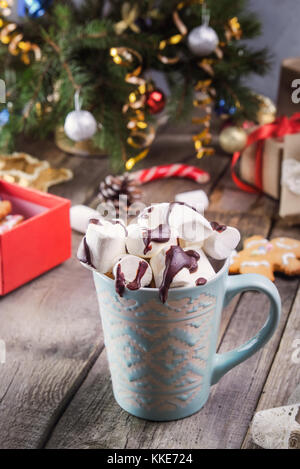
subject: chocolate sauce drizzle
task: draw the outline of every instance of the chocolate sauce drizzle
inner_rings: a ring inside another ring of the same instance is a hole
[[[195,283],[197,287],[198,286],[205,285],[207,283],[207,279],[203,278],[204,277],[199,277],[196,281]]]
[[[116,280],[115,284],[116,292],[122,297],[124,293],[125,287],[125,277],[121,270],[121,265],[119,264],[118,263],[116,275]]]
[[[140,260],[139,265],[135,279],[131,282],[127,284],[127,288],[131,290],[137,290],[141,288],[141,280],[143,277],[148,267],[148,266],[147,262],[143,261],[141,261]]]
[[[125,235],[128,236],[128,232],[126,227],[125,226],[121,221],[117,220],[110,220],[109,223],[114,224],[120,224],[124,230],[125,231]],[[93,218],[89,220],[89,224],[93,224],[101,226],[104,226],[100,219],[94,218]]]
[[[157,228],[150,230],[146,230],[144,234],[143,235],[143,240],[145,245],[144,254],[146,254],[152,249],[151,242],[164,243],[169,241],[171,237],[171,230],[169,225],[167,224],[160,224]]]
[[[169,289],[173,279],[179,271],[184,268],[188,268],[189,272],[192,273],[196,272],[198,265],[198,261],[200,258],[200,254],[193,250],[184,251],[180,246],[174,245],[169,248],[166,254],[166,264],[161,285],[159,289],[159,295],[162,302],[165,303],[167,299]]]
[[[100,220],[101,219],[93,218],[89,220],[89,224],[93,224],[101,226],[103,226],[103,225]]]
[[[211,223],[210,221],[210,224],[213,230],[218,232],[219,233],[220,233],[226,230],[227,226],[225,225],[221,225],[217,222],[216,221],[212,221]]]
[[[174,205],[183,205],[188,207],[195,211],[195,212],[200,213],[197,209],[183,202],[178,201],[170,202],[166,215],[165,222],[161,224],[157,227],[151,230],[147,230],[144,236],[143,235],[143,240],[145,245],[144,256],[152,249],[151,245],[151,241],[159,243],[165,243],[169,241],[171,237],[171,230],[169,220]],[[153,207],[147,208],[147,213],[150,213],[153,209]]]
[[[95,267],[92,263],[91,259],[91,255],[89,247],[86,240],[86,236],[84,236],[84,237],[81,244],[80,243],[79,251],[77,255],[78,259],[83,263],[84,263],[93,268],[95,268]]]
[[[116,280],[115,284],[116,292],[122,297],[124,293],[125,289],[125,285],[128,289],[133,290],[137,290],[141,288],[141,281],[148,267],[148,263],[144,261],[140,261],[139,264],[136,275],[135,279],[131,282],[130,282],[126,285],[126,282],[125,277],[122,271],[121,270],[121,264],[118,264],[116,274]]]

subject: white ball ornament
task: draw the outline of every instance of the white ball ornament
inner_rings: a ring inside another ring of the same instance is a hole
[[[188,36],[187,40],[189,49],[194,55],[199,56],[205,56],[211,54],[216,48],[219,42],[219,39],[215,30],[206,24],[197,27],[191,30]]]
[[[75,110],[68,114],[65,121],[64,128],[66,135],[72,140],[77,142],[89,139],[96,133],[97,129],[97,123],[94,117],[90,112],[83,110]]]

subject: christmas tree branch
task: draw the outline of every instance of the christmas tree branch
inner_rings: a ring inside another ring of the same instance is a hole
[[[81,89],[81,86],[77,84],[74,78],[70,68],[66,61],[62,61],[62,65],[63,67],[66,71],[70,81],[71,82],[74,89],[76,91]],[[62,58],[62,51],[60,47],[47,35],[45,35],[45,39],[48,44],[53,48],[60,58],[61,56]]]
[[[22,126],[28,118],[39,94],[41,90],[44,78],[48,72],[50,64],[47,64],[47,65],[42,75],[40,75],[37,87],[36,86],[34,94],[28,105],[27,109],[26,107],[26,112],[24,112],[22,119]]]

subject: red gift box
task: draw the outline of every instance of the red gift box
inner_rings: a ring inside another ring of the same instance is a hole
[[[32,189],[24,188],[14,184],[0,181],[0,199],[11,201],[13,209],[11,213],[24,215],[25,220],[14,228],[0,235],[0,295],[4,295],[67,260],[71,255],[71,232],[69,212],[70,208],[70,201],[66,199]]]

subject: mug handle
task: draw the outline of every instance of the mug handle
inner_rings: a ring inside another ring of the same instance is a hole
[[[247,359],[255,353],[268,342],[274,333],[280,319],[281,307],[281,300],[277,289],[273,283],[267,278],[258,274],[243,274],[235,276],[228,276],[224,305],[225,307],[236,294],[246,291],[252,290],[264,293],[267,295],[270,301],[270,307],[269,316],[266,322],[260,331],[252,338],[242,345],[235,349],[225,353],[221,354],[216,353],[213,360],[211,384],[216,384],[222,376],[226,374],[231,369]]]

